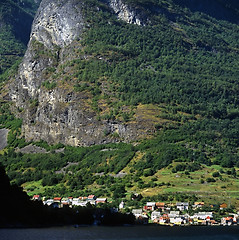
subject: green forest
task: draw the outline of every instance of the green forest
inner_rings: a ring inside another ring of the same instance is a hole
[[[0,26],[1,24],[0,33],[0,83],[8,78],[12,74],[10,70],[12,66],[16,68],[23,56],[29,39],[31,29],[31,25],[36,11],[38,6],[34,1],[30,0],[14,1],[10,0],[0,1]]]
[[[5,167],[12,183],[22,186],[31,195],[38,193],[47,196],[79,196],[93,193],[98,196],[108,196],[117,201],[123,198],[131,199],[132,194],[139,193],[148,198],[155,196],[179,201],[204,198],[211,202],[218,201],[218,192],[224,199],[232,198],[235,204],[239,202],[238,193],[239,149],[239,94],[239,41],[239,7],[237,1],[230,1],[226,6],[219,0],[199,11],[185,1],[171,0],[167,1],[159,0],[126,0],[145,13],[146,26],[128,24],[116,18],[105,4],[99,1],[87,0],[88,7],[83,10],[90,27],[85,30],[83,38],[79,43],[81,47],[75,51],[76,58],[59,66],[55,69],[48,69],[49,79],[41,85],[49,90],[59,87],[58,78],[74,87],[74,92],[88,91],[92,96],[92,105],[100,119],[119,119],[125,122],[134,121],[134,110],[141,104],[145,106],[152,104],[160,109],[159,119],[168,121],[166,125],[162,121],[155,125],[155,137],[132,143],[116,143],[86,147],[73,147],[60,144],[50,146],[43,141],[27,143],[21,136],[21,120],[14,117],[9,103],[1,103],[0,112],[0,127],[11,129],[8,136],[8,146],[0,156],[0,161]],[[20,42],[13,40],[14,46],[3,44],[8,49],[0,48],[0,55],[10,50],[21,57],[25,49],[24,41]],[[20,149],[30,144],[46,149],[44,153],[23,153]],[[9,39],[13,38],[11,30],[0,31],[1,44],[4,38]],[[2,59],[2,72],[18,60],[14,58],[10,63],[7,59]],[[103,112],[99,103],[103,99],[107,101],[109,113]],[[214,14],[213,6],[224,8],[226,14]],[[127,106],[133,109],[130,113],[122,112],[122,106]],[[109,84],[107,91],[102,91],[102,85]],[[83,54],[91,57],[83,60]],[[28,11],[29,18],[33,12]],[[184,192],[189,194],[177,194]],[[199,189],[200,194],[196,194]]]

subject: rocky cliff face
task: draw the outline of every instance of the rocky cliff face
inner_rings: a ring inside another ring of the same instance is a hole
[[[146,134],[145,127],[138,122],[130,123],[125,123],[117,121],[103,121],[97,120],[97,113],[89,106],[92,96],[86,92],[74,92],[73,86],[61,84],[61,77],[59,73],[56,87],[52,88],[43,87],[44,83],[50,79],[49,72],[54,71],[60,67],[66,60],[76,58],[74,52],[81,47],[78,41],[81,37],[84,30],[87,26],[83,12],[85,5],[84,1],[74,0],[43,0],[37,13],[33,24],[31,36],[25,56],[19,70],[18,76],[11,87],[10,96],[15,103],[19,116],[23,118],[23,133],[28,141],[44,140],[50,143],[55,143],[59,142],[75,146],[84,145],[98,144],[117,141],[121,140],[126,141],[134,140]],[[144,25],[142,21],[130,8],[121,1],[116,1],[112,0],[107,3],[119,17],[129,23]]]
[[[145,16],[141,12],[137,11],[133,8],[124,3],[123,1],[119,0],[112,0],[108,1],[109,6],[113,9],[115,13],[118,17],[120,19],[127,22],[127,23],[141,25],[145,25]]]

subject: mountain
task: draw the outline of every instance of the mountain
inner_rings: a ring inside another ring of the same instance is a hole
[[[17,73],[8,84],[11,103],[9,108],[5,105],[0,107],[0,119],[1,127],[9,128],[8,148],[1,157],[11,180],[22,186],[31,193],[36,192],[51,196],[59,194],[79,196],[94,193],[98,195],[108,195],[116,199],[138,192],[147,197],[161,193],[173,193],[160,197],[180,201],[195,199],[186,195],[185,191],[200,198],[205,198],[212,203],[222,196],[221,200],[230,198],[238,204],[236,197],[238,186],[238,146],[239,113],[238,54],[238,5],[236,1],[228,1],[214,0],[210,1],[148,0],[120,0],[81,0],[43,0],[34,20],[27,50]],[[10,110],[19,118],[15,119]]]
[[[39,4],[39,3],[32,0],[14,1],[8,0],[0,1],[0,53],[1,59],[0,57],[0,81],[4,81],[4,76],[1,77],[1,75],[15,63],[22,58],[25,52],[27,44],[28,43],[31,30],[31,27],[35,12]]]
[[[194,12],[189,9],[208,9],[201,0],[201,6],[193,0],[189,5],[175,1],[153,1],[56,1],[43,1],[33,23],[30,42],[16,80],[12,86],[11,97],[16,104],[23,122],[23,132],[28,141],[44,140],[50,143],[61,143],[76,146],[98,144],[113,142],[138,140],[155,134],[155,126],[167,125],[170,121],[162,121],[159,107],[148,109],[149,115],[143,113],[140,104],[149,104],[177,106],[173,108],[186,114],[199,115],[209,115],[213,117],[225,117],[237,108],[238,101],[236,95],[238,89],[237,80],[238,70],[236,66],[238,54],[237,33],[238,25],[216,19],[201,12]],[[230,12],[230,7],[220,5],[226,13]],[[213,1],[216,8],[221,1]],[[232,15],[236,13],[237,9],[232,10]]]

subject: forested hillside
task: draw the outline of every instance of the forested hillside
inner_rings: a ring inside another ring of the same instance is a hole
[[[112,133],[106,127],[103,136],[112,139],[113,143],[81,147],[64,146],[60,143],[50,146],[44,141],[26,143],[21,134],[21,120],[13,118],[7,105],[1,106],[0,123],[11,130],[8,137],[9,145],[0,158],[13,182],[24,187],[29,194],[39,193],[48,196],[58,195],[71,196],[85,195],[93,193],[98,196],[109,196],[117,201],[123,198],[131,199],[131,193],[140,193],[145,197],[151,197],[160,193],[158,198],[179,201],[201,199],[206,199],[210,202],[230,201],[234,204],[238,204],[239,134],[239,78],[239,24],[239,4],[235,1],[214,0],[210,1],[148,0],[124,0],[141,15],[142,25],[130,24],[118,19],[104,1],[87,0],[84,15],[87,23],[82,38],[74,42],[74,50],[67,49],[64,62],[52,61],[55,65],[44,70],[44,80],[39,88],[49,94],[60,89],[64,90],[69,98],[74,94],[81,94],[81,108],[86,108],[95,114],[96,121],[119,122],[127,125],[134,124],[142,126],[148,136],[126,143],[117,132]],[[38,98],[25,98],[29,111],[35,118],[28,122],[34,128],[40,124],[34,114],[42,107]],[[47,58],[57,59],[55,52],[46,50],[42,44],[34,42],[34,50],[39,50],[34,59]],[[60,104],[59,111],[70,103],[65,102]],[[18,116],[24,113],[25,109],[18,107]],[[49,121],[57,121],[49,111]],[[31,143],[33,147],[25,148]]]
[[[26,49],[27,44],[30,36],[31,26],[35,13],[37,9],[38,5],[34,0],[27,0],[19,1],[5,0],[0,2],[0,82],[4,80],[8,75],[2,75],[6,70],[10,68],[22,58]]]

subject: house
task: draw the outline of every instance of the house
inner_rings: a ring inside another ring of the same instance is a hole
[[[165,209],[165,203],[161,202],[156,202],[156,207],[157,209],[161,209],[163,212]]]
[[[204,206],[204,202],[194,202],[194,204],[192,206],[194,210],[200,208],[202,208]]]
[[[195,213],[193,217],[194,218],[204,220],[208,219],[206,218],[212,219],[213,217],[213,213],[211,212],[197,212],[199,213]]]
[[[162,225],[166,225],[170,223],[170,219],[167,214],[163,214],[159,219],[159,222],[158,223]]]
[[[189,209],[189,203],[185,202],[177,202],[176,204],[176,208],[181,211],[184,211]]]
[[[229,216],[233,218],[233,224],[237,225],[238,223],[239,225],[239,215],[234,213],[229,213]]]
[[[144,210],[140,209],[134,209],[133,208],[132,213],[135,217],[136,221],[136,223],[141,224],[148,224],[148,219],[149,221],[147,214],[142,211]]]
[[[228,208],[228,205],[225,203],[224,203],[220,205],[220,210],[222,210]]]
[[[90,201],[96,200],[96,196],[94,195],[90,195],[86,198]]]
[[[229,226],[233,224],[233,217],[223,217],[221,220],[221,224],[224,226]]]
[[[194,223],[194,224],[201,225],[207,225],[207,221],[205,220],[199,219],[195,222]]]
[[[170,223],[174,225],[183,225],[187,223],[186,219],[184,219],[186,218],[182,216],[178,216],[176,217],[170,218]]]
[[[103,203],[107,203],[107,198],[97,198],[96,200],[96,204]]]
[[[198,225],[212,225],[213,221],[213,213],[211,212],[197,212],[199,213],[195,213],[192,217],[191,215],[191,219],[192,221],[191,222]]]
[[[34,195],[33,198],[34,201],[41,201],[41,199],[40,195]]]
[[[161,216],[161,212],[155,211],[154,210],[151,214],[151,220],[154,221],[155,219],[159,219]]]
[[[136,218],[137,218],[142,215],[143,215],[143,210],[141,209],[134,209],[133,208],[132,213],[135,217]]]
[[[180,215],[180,211],[170,211],[170,213],[168,215],[169,218],[174,218],[179,216]]]
[[[88,201],[79,201],[78,204],[78,206],[85,207],[87,206]]]
[[[52,199],[47,199],[47,200],[43,202],[43,204],[49,206],[53,203],[54,203],[54,200]]]
[[[53,202],[56,202],[60,203],[62,198],[60,197],[56,197],[52,199],[55,201]]]
[[[73,198],[72,201],[72,205],[75,206],[79,206],[79,202],[80,202],[79,198]]]
[[[80,200],[85,201],[87,200],[87,197],[79,197]]]
[[[62,198],[61,202],[63,206],[69,206],[70,204],[70,202],[68,198]]]
[[[148,202],[147,202],[145,207],[144,205],[144,210],[150,211],[154,211],[155,209],[156,203],[154,202]]]
[[[124,209],[125,205],[126,204],[122,201],[119,205],[119,209]]]
[[[165,210],[168,211],[170,211],[172,208],[173,210],[176,205],[172,203],[170,203],[168,204],[167,205]]]

